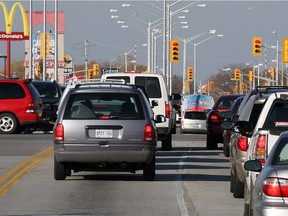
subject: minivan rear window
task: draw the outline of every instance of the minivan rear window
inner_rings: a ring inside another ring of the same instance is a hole
[[[206,120],[206,113],[204,112],[186,112],[184,116],[185,119],[193,119],[202,120]]]
[[[149,98],[162,98],[161,91],[159,80],[157,77],[144,77],[138,76],[136,77],[135,78],[135,84],[137,85],[141,85],[145,87],[147,93]]]
[[[140,99],[138,94],[110,93],[88,93],[82,94],[75,94],[70,97],[64,113],[64,119],[94,119],[111,120],[115,119],[128,120],[145,119]]]
[[[24,89],[17,83],[0,83],[0,99],[18,99],[25,98],[26,96]]]

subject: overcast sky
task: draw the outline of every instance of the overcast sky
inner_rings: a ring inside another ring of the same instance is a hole
[[[262,43],[268,46],[275,46],[277,37],[281,47],[283,38],[288,37],[287,18],[288,1],[211,1],[198,1],[208,5],[204,8],[192,6],[188,14],[184,14],[189,26],[188,30],[179,28],[179,18],[173,17],[174,28],[172,39],[186,39],[192,36],[215,28],[218,35],[223,33],[224,37],[216,37],[197,46],[197,72],[199,80],[205,81],[212,75],[231,64],[248,63],[252,65],[265,62],[264,54],[259,58],[251,55],[252,38],[256,36],[262,37]],[[144,30],[148,27],[147,23],[160,19],[163,15],[162,4],[164,0],[146,1],[59,1],[59,11],[65,11],[65,53],[70,54],[74,59],[76,64],[84,63],[83,56],[84,39],[90,41],[88,61],[95,60],[99,62],[110,61],[118,55],[122,55],[137,46],[137,63],[147,65],[147,48],[141,45],[147,43],[147,36]],[[24,59],[24,42],[12,42],[12,59]],[[118,16],[128,23],[129,28],[123,29],[115,19],[111,19],[110,9],[118,9]],[[268,67],[274,66],[272,60],[276,58],[276,51],[268,48],[266,60]],[[193,65],[193,45],[187,44],[187,66]],[[171,11],[177,11],[194,1],[181,1],[172,7]],[[173,65],[173,74],[182,75],[182,57],[178,64]],[[43,10],[43,1],[33,1],[34,10]],[[13,31],[22,31],[22,23],[18,24],[15,16]],[[5,42],[0,41],[0,51],[2,55],[6,53]],[[54,1],[47,1],[47,10],[54,11]],[[162,68],[162,53],[158,49],[159,68]],[[17,1],[4,1],[9,9]],[[22,1],[26,10],[29,10],[29,0]],[[121,7],[122,3],[130,3],[134,7],[126,8]],[[0,22],[0,29],[5,30],[4,22]],[[157,44],[162,44],[162,38],[157,39]],[[3,13],[1,9],[0,17],[3,21]],[[138,13],[137,20],[132,14]],[[51,28],[53,33],[53,26],[48,26],[47,31]],[[0,67],[3,67],[3,61],[0,60]],[[206,38],[201,37],[196,43]],[[42,25],[36,28],[43,30]],[[181,50],[184,43],[180,43]],[[273,34],[274,30],[278,34]]]

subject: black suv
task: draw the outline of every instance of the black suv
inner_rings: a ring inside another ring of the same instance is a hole
[[[53,81],[50,81],[34,80],[30,83],[32,83],[38,91],[43,102],[43,113],[41,118],[39,122],[36,126],[38,129],[51,130],[53,129],[53,126],[55,121],[57,117],[57,113],[60,97],[61,99],[62,91],[61,87],[57,82]]]

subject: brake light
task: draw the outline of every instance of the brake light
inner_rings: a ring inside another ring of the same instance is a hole
[[[211,114],[210,117],[211,120],[219,120],[219,116],[216,114]]]
[[[111,118],[109,117],[111,116],[104,115],[99,117],[101,118],[100,119],[106,120]]]
[[[255,159],[259,160],[263,165],[266,161],[266,150],[267,136],[263,134],[259,134],[261,135],[258,135],[256,143],[255,155]]]
[[[26,113],[34,113],[35,111],[35,104],[32,102],[30,102],[26,107]]]
[[[59,141],[63,141],[64,139],[64,128],[62,124],[58,124],[55,129],[54,136],[55,140]]]
[[[288,197],[288,179],[274,178],[268,178],[264,180],[262,184],[262,189],[265,195],[269,196],[278,197]]]
[[[237,138],[237,146],[239,150],[243,151],[247,151],[248,147],[248,138],[244,136],[241,136]]]
[[[146,124],[148,125],[145,125],[144,132],[144,141],[152,141],[154,137],[154,132],[153,128],[150,124]]]
[[[165,104],[165,117],[168,118],[170,117],[170,105],[169,104]]]

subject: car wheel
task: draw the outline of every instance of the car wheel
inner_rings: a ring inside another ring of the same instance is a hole
[[[9,113],[4,113],[0,115],[0,133],[5,134],[12,134],[17,131],[18,126],[18,122],[14,115],[13,115]]]
[[[155,178],[155,154],[154,154],[152,159],[151,162],[144,165],[143,174],[143,179],[146,181],[153,181]]]
[[[170,151],[172,148],[172,134],[170,133],[167,138],[166,137],[163,141],[162,139],[162,145],[161,149],[164,151]]]
[[[223,144],[223,152],[225,157],[229,157],[230,156],[230,152],[229,145],[227,144]]]
[[[230,170],[230,177],[231,175],[230,180],[230,192],[233,193],[234,183],[235,185],[234,180],[234,176],[232,170]]]
[[[233,185],[233,194],[234,198],[244,198],[244,188],[245,184],[239,180],[237,173],[236,171],[234,177],[235,181]]]
[[[57,161],[55,157],[54,158],[54,179],[57,180],[65,180],[66,178],[66,173],[67,175],[66,169],[64,165],[58,162]]]
[[[215,141],[212,136],[211,136],[207,134],[206,145],[206,149],[208,150],[217,149],[217,142],[215,142]]]

